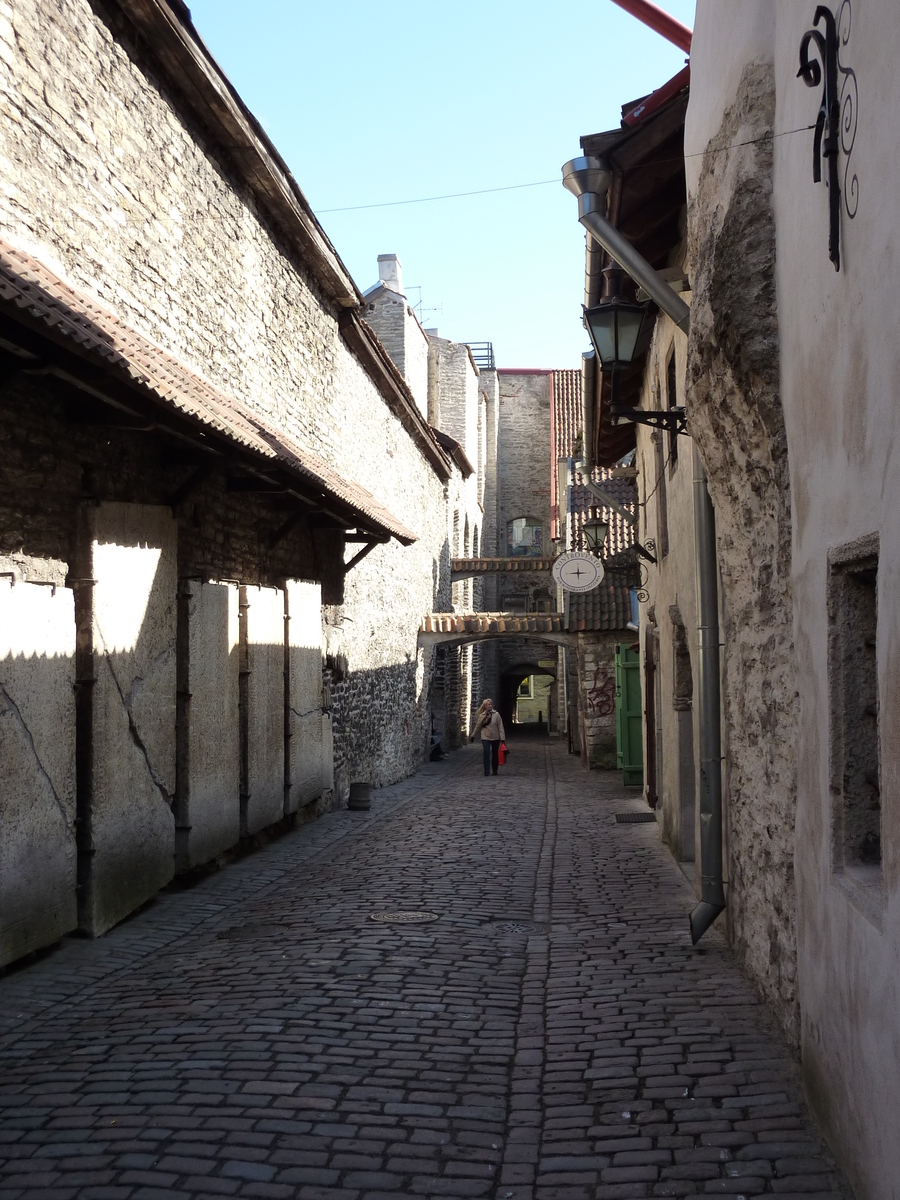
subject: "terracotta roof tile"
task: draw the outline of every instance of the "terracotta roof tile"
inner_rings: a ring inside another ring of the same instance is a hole
[[[7,310],[22,309],[95,358],[101,359],[105,367],[130,379],[152,393],[164,405],[237,443],[256,456],[280,464],[307,485],[344,503],[370,527],[390,534],[406,545],[417,540],[417,536],[398,521],[375,497],[354,481],[345,479],[321,458],[296,444],[264,419],[218,389],[91,298],[70,287],[36,259],[0,240],[0,301],[6,301]]]
[[[630,594],[627,582],[607,576],[598,587],[587,593],[570,593],[568,599],[568,618],[567,627],[570,632],[608,632],[626,629],[631,618],[631,607]]]
[[[499,634],[503,635],[555,633],[565,632],[563,615],[558,613],[530,614],[495,612],[480,612],[476,613],[432,613],[424,615],[420,627],[419,633],[455,634],[462,636],[469,634]]]
[[[506,557],[507,558],[460,558],[451,560],[451,572],[478,574],[547,572],[552,570],[555,558]]]

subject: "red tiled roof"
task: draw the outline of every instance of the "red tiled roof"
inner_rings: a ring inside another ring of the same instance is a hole
[[[601,557],[605,559],[618,554],[634,545],[634,528],[619,513],[605,505],[584,486],[584,477],[575,471],[575,481],[572,490],[572,521],[573,545],[581,546],[581,527],[595,509],[598,517],[608,523],[608,530]],[[636,503],[637,499],[635,483],[629,478],[613,478],[611,468],[594,468],[590,480],[625,509],[637,516]]]
[[[298,478],[300,485],[342,502],[370,528],[390,534],[407,546],[418,538],[362,486],[341,476],[324,460],[296,444],[265,420],[203,379],[191,369],[89,297],[73,289],[32,256],[0,240],[0,303],[8,314],[15,316],[20,312],[50,328],[57,339],[78,352],[151,393],[157,402],[243,447],[255,457],[277,464]]]
[[[607,576],[598,587],[587,593],[569,593],[567,629],[571,632],[608,632],[626,629],[631,617],[630,593],[627,584]]]
[[[534,614],[476,612],[478,613],[432,613],[424,615],[419,633],[453,634],[464,636],[470,634],[500,634],[504,635],[554,633],[565,632],[562,613]]]
[[[506,557],[508,558],[460,558],[451,560],[451,572],[467,572],[471,574],[488,574],[512,572],[547,572],[552,570],[555,558]]]

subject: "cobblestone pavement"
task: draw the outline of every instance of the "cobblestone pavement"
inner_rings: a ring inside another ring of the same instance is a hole
[[[67,938],[56,951],[0,980],[0,1200],[157,1200],[231,1196],[278,1200],[381,1200],[388,1197],[489,1197],[504,1200],[614,1200],[633,1197],[779,1194],[782,1200],[845,1197],[823,1145],[805,1117],[792,1060],[723,943],[711,934],[700,951],[688,945],[690,890],[650,825],[617,825],[613,813],[641,806],[611,774],[584,771],[557,743],[519,741],[500,777],[484,780],[475,746],[374,797],[372,813],[331,813],[186,891],[169,893],[96,943]],[[427,909],[440,919],[417,927],[376,924],[371,912]]]

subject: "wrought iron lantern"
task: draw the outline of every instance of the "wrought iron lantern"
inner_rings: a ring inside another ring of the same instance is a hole
[[[629,365],[633,360],[647,307],[646,303],[640,304],[625,300],[622,296],[622,281],[624,273],[620,267],[610,267],[603,271],[604,283],[603,296],[598,304],[585,310],[584,317],[596,353],[604,370],[616,372]]]
[[[620,418],[677,433],[686,433],[685,411],[682,407],[659,411],[638,409],[617,403],[617,381],[619,372],[632,364],[649,304],[633,302],[625,299],[622,294],[622,283],[625,273],[619,266],[614,265],[603,270],[604,281],[603,294],[598,304],[584,310],[584,319],[596,354],[604,371],[611,373],[611,399],[610,412],[615,424]]]
[[[602,549],[607,535],[609,523],[592,514],[590,519],[582,523],[582,530],[586,549],[591,553],[598,555]]]

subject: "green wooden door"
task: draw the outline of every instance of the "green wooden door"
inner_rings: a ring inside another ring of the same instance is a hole
[[[615,650],[617,765],[623,772],[623,782],[627,785],[643,785],[642,732],[642,704],[639,653],[626,644],[618,644]]]

